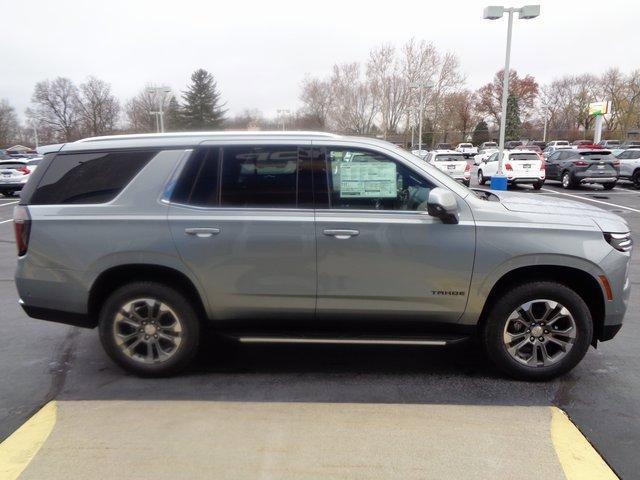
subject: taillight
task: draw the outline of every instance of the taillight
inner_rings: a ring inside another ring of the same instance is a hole
[[[22,256],[27,253],[30,233],[31,225],[31,218],[27,207],[18,205],[14,209],[14,228],[17,248],[18,250],[18,256]]]
[[[471,170],[471,167],[469,163],[466,163],[465,170],[465,172],[467,172]]]
[[[576,166],[586,166],[589,164],[585,161],[581,160],[571,162]]]
[[[546,169],[546,164],[544,160],[544,159],[541,158],[540,169],[540,171],[545,171]]]
[[[31,173],[30,169],[28,167],[24,166],[17,169],[17,170],[26,175],[27,174]]]
[[[508,171],[512,171],[513,169],[511,164],[509,163],[507,163],[504,165],[506,170]]]

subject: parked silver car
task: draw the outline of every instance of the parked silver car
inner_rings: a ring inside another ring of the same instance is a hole
[[[125,369],[144,376],[168,375],[184,368],[195,355],[206,325],[243,342],[370,343],[446,346],[477,335],[494,364],[508,374],[521,379],[548,379],[573,369],[591,344],[612,338],[621,327],[629,295],[628,269],[631,246],[629,227],[618,215],[581,203],[534,195],[470,190],[436,168],[391,144],[380,140],[315,133],[215,133],[131,135],[87,139],[62,146],[58,152],[47,154],[25,187],[14,216],[18,255],[16,282],[22,307],[32,317],[98,329],[108,356]]]

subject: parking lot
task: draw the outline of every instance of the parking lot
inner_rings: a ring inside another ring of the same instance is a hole
[[[143,380],[123,373],[109,361],[100,346],[96,332],[30,319],[19,308],[13,280],[15,248],[10,217],[15,199],[1,199],[0,204],[0,298],[3,322],[3,339],[0,350],[0,440],[6,438],[46,404],[50,410],[41,411],[38,423],[42,429],[54,417],[49,438],[30,463],[20,478],[173,478],[172,462],[178,462],[182,478],[191,478],[209,470],[214,478],[298,478],[302,477],[361,478],[392,476],[399,478],[504,478],[507,471],[520,478],[596,478],[610,478],[596,457],[583,463],[592,469],[581,471],[566,465],[559,439],[563,410],[620,478],[636,478],[640,465],[637,449],[640,442],[640,313],[640,292],[634,287],[624,327],[616,338],[590,350],[584,361],[566,376],[548,383],[517,382],[504,378],[491,367],[473,344],[445,349],[383,346],[271,346],[239,345],[211,340],[203,348],[198,360],[188,373],[171,379]],[[606,192],[595,186],[568,191],[551,181],[538,193],[526,186],[515,189],[533,195],[554,195],[592,203],[627,218],[636,237],[640,230],[640,192],[624,184]],[[632,259],[631,280],[635,287],[640,280],[638,257]],[[477,185],[472,171],[472,187]]]

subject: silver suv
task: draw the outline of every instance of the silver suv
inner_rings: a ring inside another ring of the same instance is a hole
[[[533,195],[471,190],[415,156],[387,142],[319,133],[221,133],[104,136],[70,143],[47,155],[26,184],[14,216],[18,253],[16,281],[22,307],[32,317],[98,329],[107,355],[127,370],[143,376],[167,375],[181,370],[193,359],[206,326],[245,342],[266,342],[449,345],[476,335],[494,364],[512,377],[545,380],[571,370],[584,356],[589,346],[613,337],[621,327],[629,295],[628,269],[631,246],[629,227],[621,217],[585,204]]]

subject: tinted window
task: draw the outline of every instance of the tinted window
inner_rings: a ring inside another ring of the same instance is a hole
[[[326,155],[328,166],[328,185],[330,197],[330,207],[336,209],[393,210],[403,210],[407,211],[426,210],[426,203],[429,192],[433,185],[422,177],[403,165],[377,152],[336,148],[327,148]]]
[[[173,190],[171,201],[179,203],[201,206],[217,206],[219,202],[219,198],[218,194],[219,190],[218,184],[219,174],[219,148],[212,148],[208,149],[202,149],[195,151],[186,164]]]
[[[4,163],[0,163],[0,169],[15,169],[24,168],[27,164],[23,162],[2,162]]]
[[[439,161],[447,162],[454,161],[465,161],[465,157],[461,154],[437,154],[434,159],[434,161],[438,162]]]
[[[513,153],[509,155],[509,159],[512,160],[517,161],[521,160],[522,161],[536,161],[540,159],[536,153]]]
[[[53,160],[44,173],[31,199],[32,204],[83,204],[108,202],[115,198],[118,194],[158,151],[122,151],[124,152],[95,153],[58,154]]]
[[[298,148],[294,146],[282,146],[272,147],[225,147],[223,155],[221,182],[221,206],[250,207],[297,207]]]

